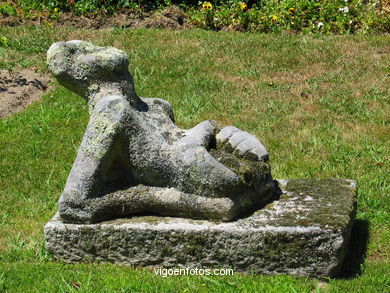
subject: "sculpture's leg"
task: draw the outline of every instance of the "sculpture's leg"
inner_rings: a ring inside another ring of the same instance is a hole
[[[158,215],[213,219],[226,221],[230,220],[236,216],[237,209],[232,200],[228,198],[210,198],[182,192],[174,188],[158,187],[153,187],[142,185],[138,185],[131,188],[114,192],[98,198],[89,199],[85,202],[93,216],[89,222],[91,223],[118,218],[141,213],[152,213]]]
[[[90,120],[81,145],[69,176],[63,193],[59,201],[60,215],[64,221],[73,222],[88,222],[92,221],[93,216],[86,205],[89,199],[98,197],[123,184],[131,184],[132,180],[127,158],[125,157],[128,140],[121,137],[122,130],[124,121],[129,122],[130,116],[128,104],[119,96],[109,96],[99,102],[91,115]]]

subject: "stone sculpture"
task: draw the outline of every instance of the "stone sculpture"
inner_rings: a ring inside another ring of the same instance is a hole
[[[257,138],[232,126],[223,126],[214,121],[205,121],[188,130],[179,129],[174,123],[173,111],[169,103],[163,100],[137,97],[128,67],[128,59],[125,53],[114,48],[102,48],[83,41],[53,43],[48,52],[48,66],[60,83],[86,99],[89,106],[90,120],[82,142],[59,203],[59,212],[45,226],[46,247],[56,258],[67,262],[104,261],[141,266],[216,268],[232,268],[236,271],[307,276],[333,277],[340,273],[347,251],[356,210],[356,182],[344,179],[298,179],[272,180],[268,153]],[[266,205],[277,191],[278,198]],[[155,215],[138,215],[148,211]]]
[[[50,47],[47,58],[49,68],[61,84],[86,99],[89,107],[90,119],[79,150],[59,203],[59,211],[62,221],[70,223],[92,223],[148,211],[160,215],[178,216],[229,221],[243,213],[256,209],[265,204],[273,196],[274,186],[270,170],[269,156],[265,148],[256,137],[233,126],[223,126],[213,120],[205,121],[188,130],[181,129],[174,124],[174,117],[171,105],[165,100],[154,98],[141,98],[136,94],[132,77],[128,70],[128,57],[124,52],[114,48],[97,46],[83,41],[57,42]]]

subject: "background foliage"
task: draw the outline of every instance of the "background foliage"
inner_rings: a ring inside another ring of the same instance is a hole
[[[43,13],[52,18],[58,18],[64,12],[71,12],[76,15],[94,16],[99,15],[110,15],[118,11],[137,12],[160,10],[171,5],[176,5],[187,13],[187,20],[196,26],[216,30],[226,29],[231,30],[266,32],[276,32],[285,30],[304,33],[363,33],[390,32],[390,0],[269,0],[247,1],[231,0],[202,2],[190,0],[185,1],[171,0],[60,0],[7,0],[0,8],[0,13],[4,15],[19,15],[25,17],[37,17]]]

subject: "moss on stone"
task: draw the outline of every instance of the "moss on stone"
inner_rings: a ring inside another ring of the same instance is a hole
[[[206,247],[207,243],[207,239],[203,236],[199,234],[191,234],[187,239],[187,241],[183,252],[184,252],[190,255],[195,255],[199,253]]]
[[[254,244],[252,247],[252,253],[254,256],[266,258],[275,261],[283,261],[283,255],[296,256],[300,255],[307,245],[308,241],[304,238],[298,238],[290,234],[281,232],[282,233],[266,233],[263,239],[263,243],[261,246]],[[264,247],[269,248],[264,250]]]
[[[270,167],[268,163],[261,161],[251,161],[243,158],[239,158],[235,155],[221,150],[212,149],[209,151],[212,156],[222,164],[229,168],[239,176],[242,180],[244,182],[250,185],[254,182],[260,182],[264,180],[266,176],[270,174]]]
[[[281,226],[301,226],[305,227],[314,226],[336,230],[341,229],[346,229],[351,217],[356,211],[356,194],[351,187],[350,181],[343,179],[298,179],[290,180],[287,185],[283,195],[277,201],[267,205],[262,209],[255,213],[269,219],[267,223],[270,225]]]

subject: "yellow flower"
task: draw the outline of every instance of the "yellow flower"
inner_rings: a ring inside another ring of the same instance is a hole
[[[54,8],[54,12],[56,13],[60,10],[58,8]]]
[[[276,22],[278,18],[277,17],[275,14],[272,18],[272,21],[275,22]]]
[[[295,8],[289,8],[289,10],[288,10],[290,14],[294,14],[295,12]]]
[[[246,3],[242,2],[240,5],[241,10],[245,11],[246,9],[247,11],[247,7],[248,8]]]
[[[52,26],[53,28],[53,24],[49,22],[46,22],[46,25],[51,28]]]
[[[213,9],[212,8],[212,4],[209,2],[204,2],[202,5],[203,8],[209,10]]]

